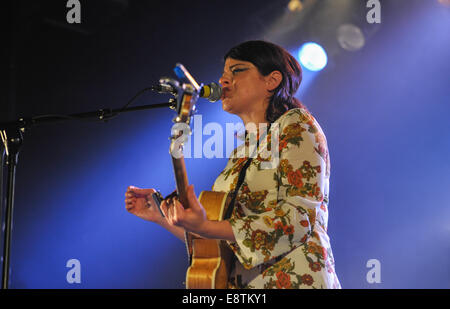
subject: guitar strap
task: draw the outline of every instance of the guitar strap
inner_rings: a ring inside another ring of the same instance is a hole
[[[237,184],[234,191],[233,191],[230,203],[225,214],[224,219],[225,220],[230,218],[233,212],[235,204],[235,200],[237,196],[237,194],[245,178],[246,172],[252,161],[253,157],[252,155],[246,162],[242,169],[240,171],[238,178]],[[261,140],[265,137],[265,136],[266,131],[257,141],[257,145],[256,150],[258,150],[260,141]],[[270,130],[272,123],[270,123],[268,127],[268,130]]]
[[[233,212],[235,205],[235,200],[245,178],[246,172],[251,163],[253,159],[252,155],[247,160],[242,168],[239,173],[238,180],[235,189],[232,194],[231,200],[226,211],[226,213],[223,219],[225,220],[230,218]],[[231,274],[233,270],[235,266],[235,263],[231,263],[231,268],[229,271]],[[261,137],[261,138],[257,140],[257,149],[259,149],[259,144],[260,140],[264,137]],[[272,124],[272,123],[269,124],[269,130]],[[232,259],[236,259],[235,255]]]
[[[226,213],[224,217],[224,220],[228,219],[231,217],[234,207],[237,194],[245,178],[246,172],[251,163],[253,158],[250,157],[246,162],[242,169],[240,171],[238,178],[237,184],[234,191],[233,191],[230,203],[228,206]]]

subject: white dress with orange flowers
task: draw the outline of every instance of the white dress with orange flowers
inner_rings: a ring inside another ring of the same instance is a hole
[[[274,156],[259,155],[255,157],[247,170],[244,181],[238,193],[233,214],[229,220],[237,242],[227,242],[236,255],[229,283],[229,288],[341,288],[335,270],[335,266],[327,230],[330,165],[326,139],[319,125],[312,115],[303,109],[296,108],[288,111],[273,123],[272,128],[279,127],[279,139],[278,148],[279,152],[278,165]],[[244,143],[232,153],[226,167],[215,181],[212,190],[227,192],[234,191],[239,173],[247,158],[238,157],[247,148],[252,137],[248,134]],[[265,149],[271,151],[272,131],[262,136],[258,150]],[[275,163],[268,167],[263,164]]]

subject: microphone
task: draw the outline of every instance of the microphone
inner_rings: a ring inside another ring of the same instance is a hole
[[[210,102],[214,102],[219,101],[222,95],[222,87],[218,84],[213,82],[209,84],[202,86],[200,90],[200,97],[204,98],[210,101]],[[166,84],[159,84],[151,87],[151,90],[160,93],[169,93],[175,96],[178,92],[178,90],[174,87],[170,85]]]
[[[211,84],[203,86],[200,91],[200,97],[205,98],[211,102],[214,102],[219,101],[222,95],[222,88],[219,84],[212,82]]]

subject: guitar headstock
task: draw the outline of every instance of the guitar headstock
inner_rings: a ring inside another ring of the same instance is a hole
[[[190,127],[191,118],[196,111],[196,103],[199,97],[202,86],[198,84],[195,80],[182,64],[177,63],[174,70],[179,80],[184,79],[189,82],[183,83],[175,79],[165,77],[160,79],[159,83],[162,89],[174,96],[174,99],[171,100],[172,106],[170,107],[176,111],[176,115],[173,120],[175,124],[172,127],[170,152],[172,156],[177,159],[181,158],[183,154],[182,150],[183,146],[191,132]]]
[[[200,95],[201,87],[192,77],[182,64],[178,63],[175,68],[175,72],[180,79],[187,79],[189,83],[181,83],[175,79],[167,78],[161,78],[159,82],[162,87],[168,89],[171,94],[176,98],[176,106],[173,106],[177,113],[173,121],[175,123],[172,127],[170,140],[171,140],[169,153],[171,154],[174,169],[177,191],[178,196],[183,206],[187,208],[187,188],[189,184],[185,166],[183,151],[183,144],[188,141],[188,136],[191,134],[190,123],[192,115],[196,112],[196,103]]]
[[[173,120],[176,123],[185,123],[189,126],[191,117],[196,111],[196,103],[203,85],[199,85],[196,81],[183,65],[178,62],[173,70],[179,79],[184,79],[188,81],[188,83],[181,83],[175,79],[167,78],[161,78],[159,82],[163,88],[171,89],[170,93],[174,95],[176,99],[176,106],[171,109],[176,109],[177,115]]]

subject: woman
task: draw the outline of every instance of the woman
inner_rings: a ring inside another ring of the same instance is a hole
[[[271,168],[261,168],[263,162],[268,160],[259,155],[250,162],[243,182],[239,187],[231,218],[219,222],[207,220],[204,209],[198,200],[191,185],[188,191],[189,208],[185,210],[177,199],[162,203],[162,208],[166,218],[161,216],[152,201],[150,209],[144,206],[154,190],[128,187],[125,202],[128,211],[142,218],[159,224],[184,241],[184,232],[188,231],[205,238],[226,240],[236,257],[230,277],[229,288],[341,288],[334,269],[334,262],[327,231],[330,164],[326,140],[318,123],[294,96],[300,84],[302,75],[300,65],[286,50],[272,43],[261,41],[247,41],[233,48],[225,56],[224,72],[219,81],[223,88],[222,102],[224,110],[241,118],[248,133],[253,124],[268,124],[279,128],[279,164]],[[242,147],[248,146],[250,134],[246,134],[245,142],[232,153],[226,167],[215,181],[213,191],[231,192],[236,188],[239,173],[247,159],[236,157]],[[269,147],[272,131],[259,143],[260,148]]]

